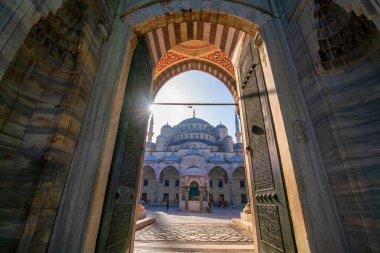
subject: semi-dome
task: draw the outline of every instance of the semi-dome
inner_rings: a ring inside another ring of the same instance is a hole
[[[158,161],[158,158],[154,155],[146,155],[144,158],[145,161]]]
[[[209,123],[204,120],[199,118],[193,117],[194,118],[189,118],[184,120],[177,125],[179,125],[186,124],[197,123],[204,124],[208,124],[209,126]]]
[[[165,159],[162,160],[167,161],[179,161],[182,159],[178,156],[174,155],[169,155],[163,158]]]
[[[184,156],[196,155],[197,156],[205,156],[204,154],[195,149],[192,149],[188,151]]]
[[[211,156],[208,160],[208,162],[212,162],[210,163],[217,162],[225,162],[224,158],[222,156],[216,155],[215,156]]]
[[[188,168],[185,172],[184,174],[188,176],[202,176],[203,174],[201,169],[195,166],[191,166],[193,167]]]
[[[244,162],[243,156],[234,156],[229,159],[227,160],[232,163],[233,162]]]

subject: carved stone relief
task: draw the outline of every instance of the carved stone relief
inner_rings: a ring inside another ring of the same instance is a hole
[[[322,66],[324,70],[329,70],[340,67],[344,67],[367,55],[371,52],[379,47],[379,31],[374,23],[368,20],[364,15],[358,16],[353,12],[348,12],[331,0],[315,0],[316,8],[314,11],[314,15],[316,22],[317,33],[319,48],[318,53],[320,61],[318,63]]]
[[[310,140],[309,139],[307,132],[307,128],[305,122],[301,120],[293,120],[291,123],[295,140],[299,143],[306,143]]]

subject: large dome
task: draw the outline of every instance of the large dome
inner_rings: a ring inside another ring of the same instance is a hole
[[[187,124],[196,123],[206,124],[210,125],[209,123],[204,120],[199,118],[193,117],[194,118],[189,118],[184,120],[177,125]]]

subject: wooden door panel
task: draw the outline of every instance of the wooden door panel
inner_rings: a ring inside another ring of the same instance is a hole
[[[258,247],[261,252],[296,252],[291,224],[284,187],[276,141],[265,83],[258,52],[251,40],[247,50],[241,59],[239,72],[240,71],[242,83],[241,88],[242,99],[245,109],[245,113],[246,131],[248,135],[246,146],[246,151],[250,158],[253,177],[253,186],[254,202],[253,204],[257,228],[258,242]]]
[[[148,50],[143,39],[141,38],[134,53],[128,78],[118,130],[111,168],[108,181],[106,196],[103,209],[101,225],[98,236],[96,252],[119,253],[132,252],[131,243],[133,236],[135,213],[138,197],[139,184],[142,172],[142,168],[145,138],[146,131],[149,114],[150,96],[150,89],[152,77],[153,67],[148,54]]]

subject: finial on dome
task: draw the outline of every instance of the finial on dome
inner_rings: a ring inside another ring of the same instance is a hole
[[[193,108],[193,118],[195,118],[195,108]]]

